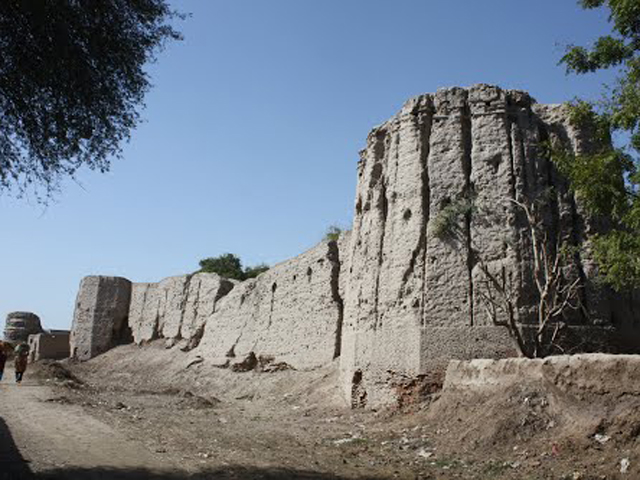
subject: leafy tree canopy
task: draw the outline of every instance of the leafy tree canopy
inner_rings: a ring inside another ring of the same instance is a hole
[[[570,179],[573,188],[584,205],[593,213],[612,218],[615,227],[610,233],[598,235],[593,242],[594,253],[605,281],[619,290],[630,287],[640,287],[640,204],[638,200],[640,177],[638,170],[638,156],[640,145],[640,0],[582,0],[578,3],[585,9],[603,8],[607,10],[612,28],[612,34],[599,37],[591,47],[570,46],[561,60],[569,73],[583,74],[615,67],[619,73],[617,80],[605,90],[602,102],[593,103],[577,100],[571,104],[571,121],[576,125],[589,129],[595,145],[589,154],[576,157],[565,152],[554,152],[554,159],[560,168]],[[621,148],[615,148],[610,141],[614,132],[623,133],[630,141]]]
[[[262,264],[251,267],[243,268],[240,258],[230,252],[222,255],[203,259],[199,262],[200,268],[199,273],[215,273],[223,277],[242,281],[250,278],[254,278],[269,269],[268,265]]]
[[[83,165],[103,172],[109,169],[110,158],[120,155],[122,146],[139,120],[139,108],[150,85],[148,76],[142,68],[168,40],[181,38],[168,22],[179,14],[172,11],[164,0],[3,0],[0,4],[0,145],[0,191],[15,190],[22,194],[28,186],[49,194],[57,188],[62,177],[71,176]]]

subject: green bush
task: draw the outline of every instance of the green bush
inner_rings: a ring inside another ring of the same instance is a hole
[[[441,239],[449,238],[457,236],[461,230],[461,223],[465,218],[473,213],[474,209],[474,205],[473,198],[466,196],[451,202],[444,206],[436,216],[433,222],[433,232],[435,236]]]
[[[260,274],[268,270],[269,266],[265,264],[255,265],[257,266],[243,268],[240,258],[234,254],[227,253],[216,257],[211,257],[200,260],[199,264],[200,270],[196,273],[215,273],[223,277],[242,281],[251,278],[255,278]]]
[[[325,234],[324,239],[326,241],[334,241],[338,240],[343,231],[343,229],[335,225],[331,225],[333,226],[329,226]]]

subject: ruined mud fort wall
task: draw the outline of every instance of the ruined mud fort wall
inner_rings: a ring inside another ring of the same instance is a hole
[[[96,276],[87,276],[81,282],[77,296],[71,332],[70,343],[71,356],[80,360],[87,360],[107,351],[114,346],[127,340],[128,334],[128,316],[131,293],[131,281],[118,277]]]
[[[88,359],[126,340],[141,344],[158,339],[165,339],[166,346],[191,351],[219,367],[231,367],[246,360],[249,356],[257,358],[264,364],[281,364],[291,368],[308,369],[328,364],[340,355],[343,308],[342,296],[345,282],[341,280],[341,249],[346,251],[349,235],[345,233],[340,240],[324,242],[295,258],[275,265],[255,279],[239,282],[222,278],[215,274],[205,273],[170,277],[157,283],[133,283],[118,277],[86,277],[81,283],[75,313],[72,340],[72,355],[81,360]]]
[[[492,271],[507,271],[514,288],[517,321],[526,326],[532,322],[536,298],[532,277],[532,256],[523,213],[509,200],[532,201],[544,193],[552,195],[544,214],[545,229],[576,246],[601,227],[582,213],[566,183],[543,153],[542,142],[558,141],[578,152],[589,152],[589,132],[571,127],[565,106],[539,105],[525,93],[479,84],[468,89],[450,88],[409,100],[397,115],[371,132],[359,164],[353,230],[335,242],[325,242],[295,258],[279,264],[256,278],[239,283],[207,273],[170,278],[157,283],[137,284],[111,277],[89,277],[82,282],[74,321],[73,350],[78,358],[89,358],[127,337],[138,343],[164,337],[168,346],[192,351],[221,368],[245,361],[250,356],[300,369],[315,368],[339,359],[344,396],[355,406],[370,406],[393,403],[402,385],[443,370],[449,359],[494,358],[517,356],[517,347],[504,326],[496,326],[481,300],[484,279],[479,260]],[[574,332],[586,329],[605,339],[612,332],[623,332],[622,337],[633,330],[633,309],[640,310],[637,297],[617,295],[593,282],[596,272],[586,245],[576,256],[575,273],[580,279],[585,308],[568,318]],[[445,238],[437,233],[439,215],[447,206],[473,198],[473,207],[456,227],[456,234]]]
[[[20,311],[9,313],[6,318],[4,333],[4,341],[15,345],[22,342],[26,342],[30,335],[39,333],[43,331],[40,319],[37,315],[31,312],[25,312]]]
[[[525,326],[534,321],[535,290],[533,282],[531,249],[524,214],[510,199],[531,203],[544,194],[552,196],[544,213],[545,228],[553,245],[558,234],[576,246],[597,228],[581,211],[567,185],[543,153],[542,142],[558,141],[578,152],[589,151],[588,134],[571,127],[565,106],[538,105],[524,92],[502,90],[494,86],[478,85],[468,89],[450,88],[409,100],[395,117],[371,131],[360,163],[350,255],[351,261],[345,304],[345,317],[341,369],[345,393],[355,404],[388,403],[406,379],[428,374],[451,359],[492,358],[516,355],[516,347],[505,327],[495,326],[480,298],[487,281],[480,268],[480,258],[494,273],[505,269],[513,283],[517,321]],[[595,335],[608,335],[609,328],[633,321],[634,299],[620,296],[594,284],[595,267],[588,257],[588,244],[575,261],[581,281],[584,309],[568,319],[578,329],[601,329]],[[456,227],[456,235],[441,237],[437,232],[439,213],[454,202],[472,198],[473,207]]]

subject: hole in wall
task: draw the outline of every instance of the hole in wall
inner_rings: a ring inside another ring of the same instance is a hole
[[[381,163],[377,163],[373,166],[372,170],[371,175],[370,187],[373,187],[378,181],[382,175],[383,167]]]

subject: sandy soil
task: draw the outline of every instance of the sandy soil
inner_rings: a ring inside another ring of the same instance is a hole
[[[344,404],[337,386],[337,365],[310,372],[287,371],[237,373],[207,365],[204,361],[176,349],[165,350],[160,342],[143,348],[123,346],[84,364],[54,363],[30,369],[26,383],[18,387],[6,381],[0,383],[0,434],[5,450],[0,452],[0,466],[24,469],[19,473],[25,478],[138,478],[170,479],[187,478],[220,478],[267,479],[281,478],[550,479],[587,480],[640,478],[640,452],[637,441],[640,430],[640,403],[637,398],[613,399],[570,399],[537,389],[535,385],[521,385],[495,395],[442,393],[405,408],[376,412],[351,410]]]

